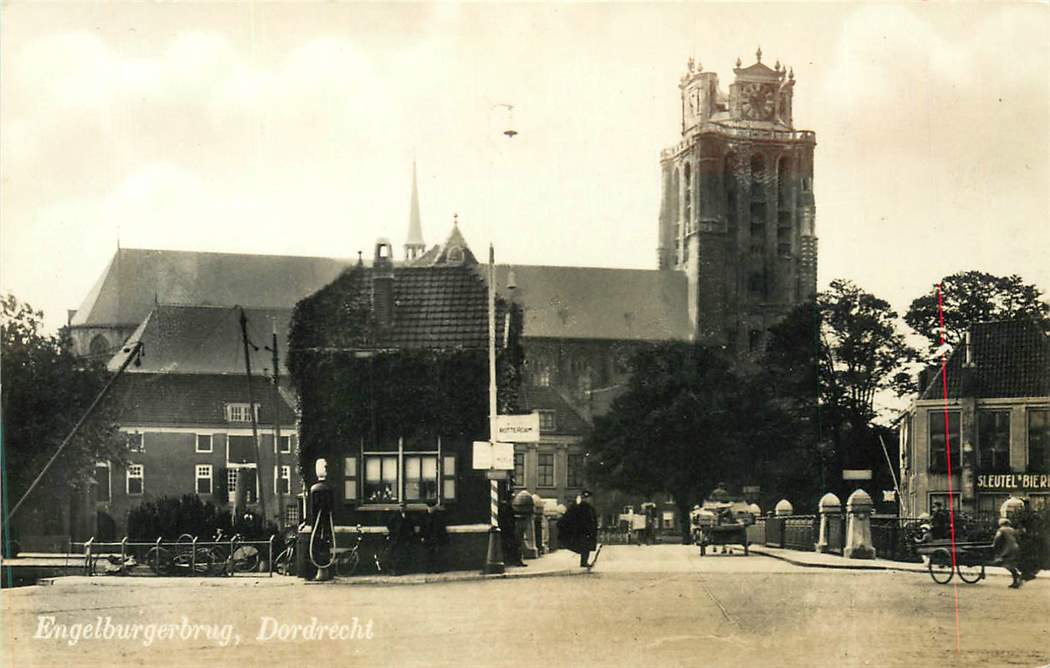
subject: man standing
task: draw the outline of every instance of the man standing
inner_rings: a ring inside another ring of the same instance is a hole
[[[447,545],[449,541],[446,521],[443,508],[438,502],[428,507],[422,534],[427,556],[427,567],[431,573],[438,573],[444,571],[444,565],[442,552],[443,546]]]
[[[409,572],[413,554],[416,529],[412,520],[407,513],[407,505],[402,502],[387,524],[391,567],[394,575],[400,575]]]
[[[570,507],[558,522],[559,536],[559,541],[564,543],[567,548],[580,554],[580,567],[590,567],[589,554],[597,547],[597,515],[592,503],[592,496],[590,491],[584,490],[580,497],[580,502]]]

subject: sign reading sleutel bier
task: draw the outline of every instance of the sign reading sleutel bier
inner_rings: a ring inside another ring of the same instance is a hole
[[[977,488],[984,490],[1011,490],[1015,489],[1038,490],[1050,490],[1050,474],[986,474],[977,476]]]

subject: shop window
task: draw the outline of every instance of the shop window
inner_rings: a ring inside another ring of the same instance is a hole
[[[1009,498],[1009,494],[981,494],[978,498],[978,513],[982,515],[993,515],[998,514],[1001,505]]]
[[[928,414],[929,429],[930,463],[930,472],[941,473],[947,472],[948,466],[947,451],[950,446],[952,456],[951,463],[953,471],[961,469],[961,446],[959,434],[960,416],[959,411],[948,411],[948,427],[946,433],[946,428],[943,410],[931,410]]]
[[[1028,411],[1028,471],[1044,473],[1050,472],[1050,409],[1034,409]]]
[[[525,453],[515,453],[514,458],[514,487],[527,487],[525,467]]]
[[[455,501],[457,492],[456,483],[456,455],[444,455],[442,462],[442,499],[446,501]]]
[[[979,466],[980,470],[986,472],[1009,471],[1010,429],[1010,413],[1006,411],[980,411],[978,415],[978,432]]]
[[[569,454],[567,458],[567,481],[566,483],[569,488],[581,488],[583,485],[584,461],[584,456],[580,454]]]
[[[1031,509],[1035,511],[1042,511],[1050,509],[1050,494],[1031,494],[1029,497],[1029,504]]]
[[[213,493],[213,466],[209,464],[195,465],[195,489],[197,494],[202,495],[209,495]]]
[[[368,456],[364,457],[365,471],[364,498],[367,502],[374,503],[392,502],[397,500],[398,480],[398,456],[384,456]]]
[[[436,500],[438,495],[437,490],[437,456],[405,456],[404,460],[405,472],[405,493],[403,498],[410,501],[417,500]]]
[[[948,503],[949,495],[946,493],[930,493],[928,496],[928,512],[932,512],[936,504],[940,504],[946,511],[949,507]],[[952,501],[951,506],[953,512],[959,512],[960,508],[960,497],[958,493],[954,493],[950,496]]]
[[[278,472],[278,467],[274,465],[274,493],[287,495],[291,493],[290,481],[291,475],[290,471],[291,467],[288,465],[281,465]]]
[[[537,487],[553,487],[555,483],[555,474],[554,453],[541,453],[538,455],[537,476]]]
[[[213,453],[213,438],[211,434],[196,434],[195,452],[200,453]]]
[[[357,461],[357,457],[344,457],[343,473],[344,479],[344,488],[343,501],[349,503],[358,501],[358,484]]]
[[[108,462],[100,462],[95,464],[94,477],[96,484],[96,502],[111,502],[111,469]]]
[[[130,496],[136,496],[144,494],[144,466],[140,464],[128,464],[126,471],[126,493]]]

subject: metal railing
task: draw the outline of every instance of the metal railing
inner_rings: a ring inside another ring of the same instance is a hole
[[[197,537],[186,535],[174,541],[158,538],[153,542],[131,541],[126,537],[119,541],[98,541],[93,537],[86,542],[70,542],[70,553],[75,554],[82,550],[84,574],[89,576],[100,575],[145,575],[150,573],[163,576],[225,576],[267,573],[272,578],[274,562],[274,536],[266,540],[246,541],[235,535],[228,540],[201,541]]]

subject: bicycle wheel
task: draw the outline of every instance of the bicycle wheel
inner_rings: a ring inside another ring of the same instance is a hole
[[[946,584],[951,580],[954,575],[954,571],[952,567],[950,553],[946,550],[936,550],[930,554],[929,558],[928,569],[930,575],[933,580],[939,584]]]
[[[260,558],[258,549],[251,546],[244,546],[236,548],[232,560],[232,570],[235,572],[254,572],[258,570]]]
[[[348,577],[354,574],[358,567],[360,559],[357,551],[355,550],[337,556],[335,565],[337,574],[342,577]]]
[[[975,584],[985,577],[985,570],[983,564],[977,564],[973,565],[967,564],[965,565],[961,562],[957,564],[957,572],[960,578],[966,583],[971,584]]]
[[[170,553],[163,548],[152,547],[147,551],[145,561],[148,566],[156,575],[165,576],[171,575],[173,568]]]

